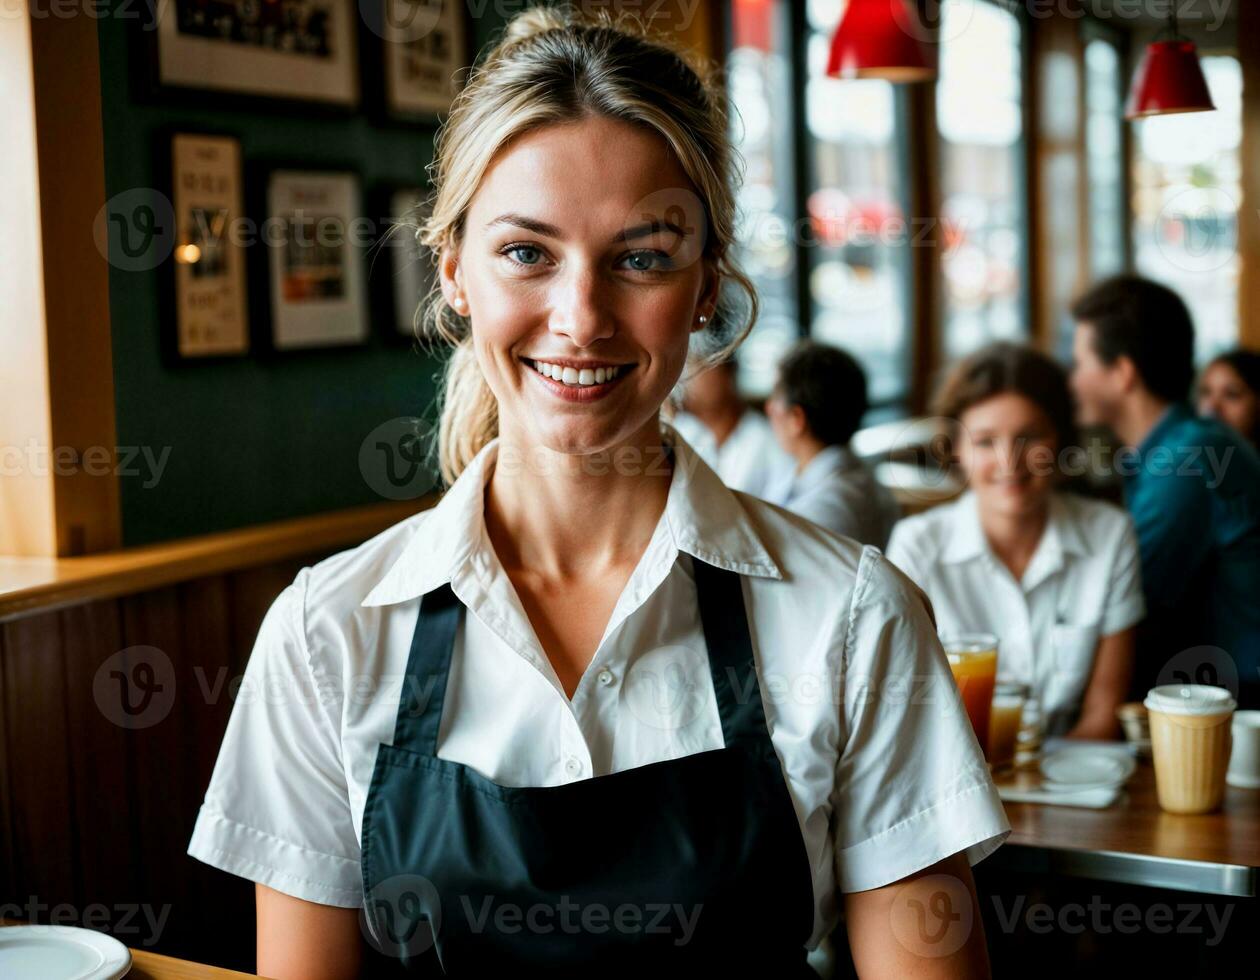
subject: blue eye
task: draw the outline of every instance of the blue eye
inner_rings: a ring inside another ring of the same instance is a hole
[[[644,262],[648,265],[631,265],[632,271],[647,273],[652,272],[661,272],[673,268],[673,262],[666,253],[653,250],[642,250],[628,254],[625,261],[630,262]]]
[[[541,256],[541,252],[537,247],[529,245],[511,245],[503,249],[503,253],[513,257],[513,260],[522,265],[536,265]],[[536,256],[534,261],[522,260],[518,258],[514,257],[513,253],[532,253]]]

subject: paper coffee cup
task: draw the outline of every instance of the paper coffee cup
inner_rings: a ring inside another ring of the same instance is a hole
[[[1232,748],[1227,777],[1227,783],[1233,786],[1250,789],[1260,789],[1260,710],[1235,711],[1232,722]]]
[[[1189,684],[1161,686],[1151,689],[1144,702],[1148,712],[1156,779],[1157,798],[1161,808],[1169,812],[1186,814],[1211,812],[1220,806],[1225,792],[1225,778],[1231,751],[1231,720],[1236,703],[1229,691],[1219,687]]]

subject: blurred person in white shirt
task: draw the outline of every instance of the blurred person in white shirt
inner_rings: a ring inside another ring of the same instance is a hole
[[[840,348],[805,340],[786,356],[780,365],[777,382],[767,405],[767,416],[781,448],[793,458],[793,466],[772,485],[766,498],[837,533],[880,548],[885,548],[893,525],[900,516],[900,508],[889,490],[878,482],[870,468],[850,450],[849,443],[868,408],[866,377],[857,361]]]
[[[737,360],[730,358],[716,366],[700,372],[686,382],[681,407],[671,421],[675,428],[730,488],[763,497],[777,478],[792,468],[793,462],[779,447],[764,414],[749,406],[737,388]]]

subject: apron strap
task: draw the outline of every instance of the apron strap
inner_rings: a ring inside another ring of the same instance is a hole
[[[435,756],[439,729],[455,635],[464,608],[448,582],[423,596],[411,645],[396,722],[393,745],[427,756]]]
[[[692,557],[697,594],[697,599],[725,745],[750,738],[769,737],[755,664],[740,574]]]

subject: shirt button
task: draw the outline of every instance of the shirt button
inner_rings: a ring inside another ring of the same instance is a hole
[[[606,686],[612,684],[615,678],[613,673],[609,669],[605,668],[600,670],[597,675],[597,679],[600,684]]]
[[[578,776],[582,771],[582,762],[575,756],[570,756],[565,763],[565,771],[571,776]]]

